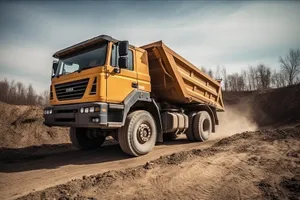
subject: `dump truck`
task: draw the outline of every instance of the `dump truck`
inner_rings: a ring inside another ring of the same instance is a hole
[[[118,40],[106,35],[101,35],[69,47],[55,53],[52,69],[50,92],[50,106],[44,108],[44,124],[49,127],[54,126],[70,127],[69,135],[74,146],[80,149],[88,149],[100,147],[109,135],[119,142],[121,149],[126,153],[132,156],[141,156],[150,152],[156,144],[168,139],[174,139],[180,135],[185,134],[188,140],[192,142],[205,142],[215,130],[215,126],[219,124],[217,112],[224,112],[224,106],[220,81],[214,79],[205,73],[172,50],[161,41],[138,47],[132,45],[126,40]]]

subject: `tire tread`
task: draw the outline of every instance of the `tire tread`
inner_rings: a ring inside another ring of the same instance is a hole
[[[141,115],[142,115],[149,112],[142,110],[136,110],[138,111],[134,111],[127,116],[125,123],[125,125],[119,129],[118,134],[119,142],[122,150],[126,153],[133,156],[138,156],[141,155],[137,153],[131,146],[131,130],[133,129],[137,119],[139,119]]]
[[[194,133],[194,129],[193,127],[194,123],[194,119],[196,112],[191,112],[191,114],[190,112],[188,116],[189,122],[189,124],[186,135],[188,140],[191,141],[195,141]]]

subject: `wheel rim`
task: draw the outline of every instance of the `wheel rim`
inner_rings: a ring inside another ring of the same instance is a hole
[[[203,135],[203,139],[207,140],[209,138],[210,132],[210,125],[211,127],[209,119],[204,119],[202,125]]]
[[[149,141],[151,137],[152,133],[150,126],[147,124],[143,123],[138,127],[137,134],[137,138],[139,143],[142,144],[143,144]]]
[[[209,131],[210,125],[210,123],[208,119],[206,119],[204,120],[202,125],[204,126],[202,127],[204,132]]]

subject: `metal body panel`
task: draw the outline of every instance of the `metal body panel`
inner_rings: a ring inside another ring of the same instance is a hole
[[[107,110],[108,104],[106,103],[99,102],[96,102],[92,103],[88,103],[68,105],[63,105],[51,106],[44,108],[47,109],[52,109],[54,113],[45,115],[43,115],[44,119],[44,124],[48,126],[76,127],[97,128],[105,128],[107,127],[108,119],[108,108]],[[93,106],[97,106],[101,107],[99,112],[87,113],[80,113],[80,108],[88,108]],[[99,118],[99,122],[98,123],[92,122],[91,118],[97,118],[95,117]]]
[[[139,47],[144,49],[148,52],[149,68],[151,79],[152,91],[153,95],[159,100],[177,104],[184,104],[195,103],[206,104],[217,109],[217,111],[224,111],[224,105],[222,95],[221,84],[203,72],[198,68],[189,62],[169,48],[161,41]]]
[[[53,78],[52,80],[52,84],[51,85],[53,98],[51,99],[50,100],[50,104],[53,105],[61,105],[78,103],[95,102],[105,102],[106,100],[106,71],[105,66],[100,66],[102,67],[96,67],[79,72],[81,73],[76,72],[74,73],[68,74],[58,77]],[[75,81],[79,81],[85,79],[89,79],[86,89],[83,96],[79,99],[61,100],[58,99],[57,94],[55,87],[57,85],[68,83]],[[91,90],[95,80],[96,77],[96,93],[91,95]]]
[[[49,106],[44,109],[51,109],[53,113],[51,114],[44,114],[44,124],[48,126],[54,126],[77,127],[84,127],[113,128],[117,128],[123,126],[125,123],[126,118],[130,110],[136,103],[141,102],[146,102],[151,103],[155,106],[152,99],[150,97],[150,93],[138,89],[134,89],[133,91],[128,94],[123,103],[119,104],[113,103],[98,102],[63,105]],[[95,106],[100,107],[100,111],[96,112],[88,113],[80,113],[80,108],[89,108]],[[97,116],[99,119],[99,123],[92,122],[92,118],[96,118]],[[160,115],[159,109],[157,106],[154,114]]]

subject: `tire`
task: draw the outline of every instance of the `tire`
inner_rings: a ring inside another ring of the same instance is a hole
[[[139,110],[140,111],[135,111],[129,114],[126,119],[125,125],[118,130],[118,136],[121,149],[126,153],[132,156],[139,156],[144,155],[150,152],[155,145],[157,136],[156,124],[151,114],[147,111]],[[146,135],[139,135],[143,133]],[[147,140],[146,142],[142,139]]]
[[[70,139],[74,147],[75,146],[77,149],[84,150],[98,148],[103,144],[105,140],[105,136],[101,136],[94,138],[89,139],[87,135],[88,133],[88,129],[82,128],[75,128],[71,127],[69,133]]]
[[[200,111],[195,115],[193,127],[194,136],[196,141],[204,141],[208,140],[210,135],[212,131],[212,121],[210,116],[208,112],[204,111]]]
[[[189,125],[187,130],[186,133],[187,139],[190,141],[195,141],[194,133],[193,128],[193,124],[194,118],[197,113],[198,112],[193,112],[189,113],[188,117],[189,121]]]

